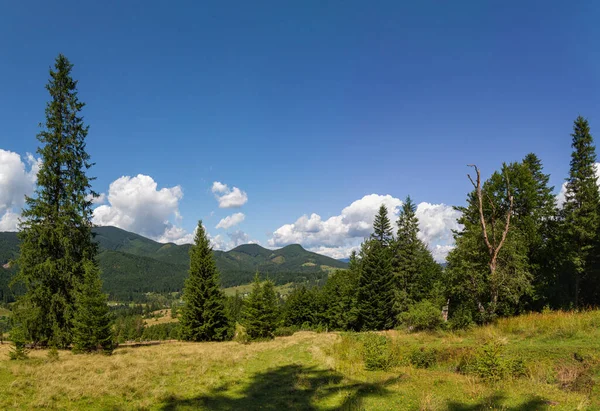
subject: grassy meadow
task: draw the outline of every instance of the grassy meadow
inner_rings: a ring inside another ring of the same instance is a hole
[[[216,343],[168,343],[157,346],[117,349],[112,356],[92,355],[74,355],[70,352],[60,352],[58,360],[51,360],[43,349],[31,351],[27,360],[13,361],[8,360],[9,344],[0,345],[0,409],[17,409],[178,410],[195,409],[218,410],[285,410],[449,410],[453,411],[488,410],[600,410],[600,311],[577,313],[559,312],[527,315],[500,320],[496,324],[460,332],[414,333],[410,335],[396,330],[376,334],[354,333],[324,333],[300,332],[270,341],[242,344],[236,342]],[[374,341],[384,344],[369,352],[369,344]],[[374,357],[378,370],[366,371]],[[493,373],[500,368],[511,372]]]

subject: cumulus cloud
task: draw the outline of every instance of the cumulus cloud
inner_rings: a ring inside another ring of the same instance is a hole
[[[91,194],[88,194],[86,197],[86,201],[91,201],[93,205],[97,205],[104,204],[106,201],[106,194],[104,193],[100,193],[96,196],[92,196]]]
[[[27,154],[24,160],[16,153],[0,149],[0,231],[16,231],[20,214],[19,213],[25,202],[25,196],[31,196],[35,189],[37,178],[37,174],[41,165],[41,161],[30,154]]]
[[[275,230],[268,242],[269,246],[279,247],[294,243],[298,243],[310,250],[336,258],[348,257],[351,251],[357,248],[361,241],[373,232],[372,222],[382,203],[388,210],[388,216],[393,223],[393,230],[397,229],[395,223],[398,217],[402,203],[400,199],[387,195],[370,194],[354,202],[342,210],[340,214],[324,220],[317,214],[305,215],[300,217],[293,223],[284,225]],[[456,219],[460,214],[450,206],[443,204],[431,204],[423,202],[418,205],[416,213],[420,222],[421,238],[431,249],[436,251],[436,257],[440,262],[446,256],[452,241],[451,229],[459,229]]]
[[[230,228],[240,223],[245,220],[245,216],[244,214],[240,212],[241,213],[236,213],[230,216],[228,216],[220,220],[218,224],[216,226],[217,229],[221,228],[226,229]]]
[[[239,187],[234,187],[230,189],[227,185],[217,181],[215,181],[212,186],[212,191],[217,199],[219,203],[219,208],[237,208],[242,206],[248,201],[248,197],[246,193],[238,188]]]
[[[180,219],[179,208],[179,202],[183,196],[183,192],[180,186],[158,189],[158,185],[151,176],[140,174],[134,177],[126,176],[121,177],[110,184],[107,199],[109,204],[101,205],[94,210],[93,222],[98,225],[111,225],[146,236],[159,241],[167,241],[179,243],[189,240],[189,235],[182,229],[174,225],[172,221]]]

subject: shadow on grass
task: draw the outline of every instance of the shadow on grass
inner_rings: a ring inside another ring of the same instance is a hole
[[[452,402],[448,403],[448,411],[474,411],[494,409],[500,409],[508,411],[532,411],[545,410],[549,409],[549,402],[540,398],[533,398],[517,406],[509,407],[502,405],[506,397],[502,394],[498,393],[486,398],[475,404],[467,404],[456,402]]]
[[[168,398],[161,410],[168,411],[182,409],[194,409],[201,408],[220,411],[225,410],[317,410],[321,409],[336,410],[343,410],[360,408],[362,398],[369,396],[385,396],[388,392],[387,386],[396,382],[400,379],[394,378],[377,384],[348,381],[340,374],[332,371],[320,370],[314,367],[305,367],[298,365],[287,365],[254,375],[246,388],[235,393],[227,393],[231,389],[236,389],[230,383],[213,389],[210,393],[192,398],[181,399],[177,398]],[[315,405],[315,401],[325,401],[334,396],[339,397],[331,401],[337,404],[326,407],[319,407]]]

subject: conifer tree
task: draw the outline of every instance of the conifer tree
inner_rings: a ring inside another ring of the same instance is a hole
[[[395,321],[393,308],[394,290],[393,277],[390,250],[377,240],[373,239],[363,242],[361,253],[361,267],[358,282],[356,312],[357,318],[355,326],[356,330],[380,330],[392,328]]]
[[[387,208],[382,204],[379,209],[378,213],[375,217],[373,225],[374,231],[371,237],[378,241],[385,246],[389,245],[393,238],[393,234],[391,224],[387,214]]]
[[[220,287],[220,277],[215,262],[210,242],[201,221],[199,221],[193,245],[190,250],[190,266],[189,275],[185,282],[183,297],[185,304],[181,311],[181,336],[183,340],[198,341],[218,341],[230,339],[232,335],[232,325],[226,314],[225,296]]]
[[[572,152],[569,177],[567,180],[565,198],[562,213],[563,226],[561,230],[564,234],[566,240],[562,242],[568,249],[565,264],[562,271],[561,286],[567,290],[568,299],[576,308],[583,304],[597,304],[593,297],[598,289],[598,281],[593,271],[592,263],[597,245],[600,222],[599,214],[600,198],[595,170],[596,154],[595,147],[587,120],[580,116],[574,122],[572,137]]]
[[[78,100],[77,83],[71,76],[73,66],[64,55],[58,55],[46,88],[51,96],[46,108],[46,121],[37,137],[41,145],[37,151],[41,158],[41,163],[37,178],[38,187],[33,197],[28,197],[20,226],[20,255],[18,259],[19,271],[14,281],[23,285],[27,291],[19,300],[15,311],[17,322],[22,329],[26,339],[40,345],[54,344],[58,347],[67,347],[72,341],[72,330],[75,305],[75,292],[83,280],[86,262],[94,261],[97,253],[97,246],[92,239],[91,206],[90,195],[96,195],[91,189],[91,180],[85,173],[92,165],[86,149],[86,138],[88,130],[80,113],[85,104]]]
[[[394,246],[394,254],[393,261],[395,277],[395,310],[397,314],[406,310],[412,304],[430,296],[433,292],[435,283],[441,276],[441,267],[435,261],[424,243],[418,238],[419,228],[416,213],[416,207],[409,195],[402,206],[397,223],[398,229],[397,236]]]
[[[102,351],[109,355],[113,350],[113,336],[111,326],[111,319],[106,295],[102,293],[102,283],[100,279],[100,273],[96,263],[87,260],[84,266],[84,278],[77,291],[75,301],[75,310],[73,322],[73,350],[77,353],[89,353],[95,351]]]
[[[278,311],[277,298],[272,281],[266,280],[262,285],[258,274],[256,272],[251,292],[245,302],[243,316],[243,324],[250,339],[256,339],[273,338],[273,333],[277,325]]]

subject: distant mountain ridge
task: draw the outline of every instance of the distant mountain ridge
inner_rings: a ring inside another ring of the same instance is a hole
[[[99,245],[100,252],[98,257],[105,289],[114,299],[125,300],[137,299],[139,295],[148,292],[169,292],[181,290],[189,267],[189,244],[181,245],[170,243],[160,243],[134,233],[108,226],[94,228],[95,238]],[[221,273],[222,287],[228,287],[250,283],[257,270],[264,277],[269,277],[277,284],[284,284],[289,282],[302,283],[322,283],[327,277],[330,270],[347,268],[346,263],[306,250],[298,244],[290,245],[277,250],[269,250],[257,244],[245,244],[226,252],[214,251],[216,264]],[[4,263],[17,257],[19,241],[16,232],[0,232],[0,301],[9,299],[8,283],[14,269],[1,268]]]

